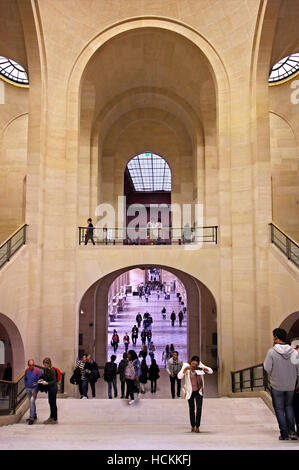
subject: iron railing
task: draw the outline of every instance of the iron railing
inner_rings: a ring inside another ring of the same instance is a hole
[[[262,389],[266,391],[270,391],[270,384],[268,375],[263,366],[263,364],[259,364],[254,366],[237,371],[231,372],[232,388],[233,393],[246,391],[247,390]]]
[[[192,245],[207,243],[217,244],[218,240],[218,226],[207,226],[203,227],[193,227],[175,228],[171,227],[153,228],[142,227],[106,228],[98,228],[78,227],[79,231],[79,245],[83,244],[92,243],[93,238],[95,245],[114,245],[118,244],[127,245]]]
[[[16,410],[20,404],[24,402],[27,396],[26,391],[24,380],[24,372],[19,378],[13,381],[0,380],[0,415],[4,415],[15,414]],[[61,378],[57,385],[58,387],[58,393],[64,393],[65,373],[61,373]],[[43,372],[44,368],[40,366],[36,366]]]
[[[271,242],[275,244],[275,246],[279,248],[287,257],[291,261],[299,268],[299,244],[288,235],[274,223],[270,223],[271,229]]]
[[[26,232],[27,224],[24,224],[18,228],[11,236],[0,245],[0,268],[7,262],[8,262],[13,255],[26,243]]]

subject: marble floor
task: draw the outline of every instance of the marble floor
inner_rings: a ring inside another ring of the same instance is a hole
[[[170,293],[170,300],[164,300],[164,296],[161,295],[159,301],[155,292],[149,298],[147,303],[143,297],[141,301],[138,296],[131,296],[127,297],[126,305],[123,312],[119,312],[115,321],[110,323],[108,330],[108,359],[114,352],[110,343],[112,335],[114,329],[116,329],[120,339],[120,343],[117,351],[115,355],[117,356],[116,362],[118,363],[122,358],[124,350],[123,338],[126,332],[130,335],[130,342],[129,349],[134,349],[138,355],[142,345],[140,335],[142,328],[139,331],[139,335],[136,346],[132,345],[131,331],[136,322],[136,316],[139,311],[143,315],[147,310],[153,318],[152,329],[152,340],[156,348],[155,358],[159,366],[163,366],[162,358],[162,354],[167,344],[173,344],[179,355],[183,361],[187,360],[187,314],[181,327],[179,326],[178,313],[181,308],[175,293]],[[171,326],[170,315],[173,309],[176,313],[177,319],[174,327]],[[163,320],[161,311],[164,306],[166,307],[166,320]]]
[[[146,400],[142,398],[129,407],[127,400],[99,400],[57,399],[59,424],[55,426],[42,424],[49,415],[49,405],[45,396],[40,395],[37,401],[38,418],[33,426],[26,425],[27,412],[19,423],[7,426],[0,427],[0,450],[15,450],[117,450],[122,449],[127,451],[146,450],[231,450],[299,450],[299,441],[278,441],[278,425],[273,414],[260,398],[204,398],[202,420],[199,434],[190,433],[187,401],[183,399],[174,400],[168,399]]]

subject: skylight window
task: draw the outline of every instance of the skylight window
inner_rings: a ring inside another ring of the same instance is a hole
[[[27,87],[29,86],[29,82],[27,73],[23,67],[13,60],[2,56],[0,56],[0,76],[6,81],[15,85]]]
[[[157,191],[171,191],[171,173],[170,168],[166,161],[161,157],[152,153],[143,153],[136,156],[130,160],[127,166],[135,189],[137,191],[148,191],[152,192]]]
[[[294,75],[298,73],[299,69],[299,53],[295,53],[286,57],[282,59],[273,66],[268,79],[269,84],[277,84],[285,81],[290,78]]]

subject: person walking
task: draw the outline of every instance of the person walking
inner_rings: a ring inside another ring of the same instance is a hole
[[[134,346],[136,345],[138,337],[138,329],[136,325],[134,325],[134,327],[132,329],[132,342]]]
[[[165,320],[166,318],[166,307],[164,306],[161,312],[162,312],[162,319]]]
[[[52,366],[52,362],[50,358],[46,357],[43,361],[44,370],[41,377],[38,382],[41,384],[45,392],[48,393],[48,400],[50,408],[50,416],[43,424],[58,424],[57,401],[56,403],[58,387],[57,389],[57,378],[55,369]]]
[[[155,348],[154,342],[151,342],[149,348],[149,355],[151,359],[151,363],[153,361],[155,352],[156,350],[156,346]]]
[[[90,217],[87,221],[88,225],[88,227],[86,231],[85,238],[85,245],[87,245],[89,239],[90,240],[91,240],[94,246],[95,244],[93,236],[94,228],[94,227],[92,223],[92,219]]]
[[[117,371],[117,375],[118,373],[119,375],[121,386],[121,397],[122,399],[125,398],[125,387],[126,383],[125,378],[125,369],[127,358],[127,353],[123,353],[123,358],[119,363]]]
[[[151,364],[149,368],[149,379],[151,382],[151,393],[156,393],[157,387],[157,381],[160,377],[159,373],[160,371],[160,370],[155,359],[153,359]]]
[[[140,369],[140,375],[139,379],[140,385],[140,389],[141,393],[145,394],[145,386],[147,382],[148,378],[148,368],[145,357],[144,357],[141,362]]]
[[[89,383],[92,391],[92,398],[95,399],[96,395],[95,389],[95,385],[97,381],[100,377],[98,365],[96,363],[92,358],[91,355],[88,355],[85,364],[85,375],[82,388],[83,390],[83,395],[88,398],[88,385]]]
[[[148,346],[149,349],[152,341],[152,331],[153,330],[149,329],[146,334]]]
[[[169,348],[170,359],[172,357],[175,350],[174,346],[172,343]]]
[[[175,383],[177,383],[177,397],[180,397],[181,385],[181,380],[178,375],[183,365],[183,361],[182,360],[178,358],[178,352],[174,350],[173,356],[168,360],[166,369],[170,377],[171,391],[172,398],[175,399]]]
[[[182,323],[184,318],[184,314],[183,313],[181,309],[178,315],[179,321],[179,326],[182,327]]]
[[[167,362],[170,358],[169,345],[166,345],[165,349],[162,354],[162,361],[164,362],[164,366],[166,369]]]
[[[118,335],[116,330],[114,330],[113,333],[111,341],[111,345],[113,348],[115,354],[117,350],[118,349],[119,341],[120,341],[119,339],[119,335]]]
[[[136,316],[136,322],[138,326],[138,330],[140,328],[142,320],[142,316],[140,312],[138,312],[138,314]]]
[[[108,386],[108,398],[112,400],[112,386],[113,388],[114,392],[114,396],[116,399],[118,393],[117,392],[116,375],[117,377],[117,366],[115,362],[116,358],[116,356],[115,355],[111,355],[110,361],[106,362],[104,369],[104,380],[107,382]]]
[[[83,354],[82,359],[77,359],[75,364],[75,368],[78,368],[80,372],[80,376],[78,376],[78,385],[80,396],[81,400],[82,399],[84,395],[83,390],[83,385],[85,378],[85,365],[87,358],[87,354]]]
[[[41,377],[41,373],[40,369],[36,367],[33,359],[29,359],[27,363],[28,367],[25,372],[24,379],[24,383],[27,395],[29,400],[30,406],[30,412],[29,417],[27,421],[29,425],[32,425],[37,418],[36,407],[36,401],[38,390],[38,381]]]
[[[141,333],[141,337],[142,345],[145,345],[146,341],[147,335],[146,331],[143,329]]]
[[[171,321],[171,326],[174,327],[175,325],[176,315],[174,310],[173,310],[170,317]]]
[[[185,381],[183,389],[186,401],[188,399],[189,411],[189,415],[191,427],[191,432],[200,432],[200,426],[201,420],[203,399],[204,383],[204,374],[212,374],[213,370],[205,365],[200,361],[199,356],[193,356],[189,362],[184,363],[178,375],[179,380],[185,378]],[[196,405],[196,412],[195,409],[195,403]]]
[[[127,354],[127,358],[125,366],[125,379],[127,387],[127,394],[130,398],[129,405],[132,405],[135,401],[134,394],[140,389],[136,386],[136,382],[140,380],[139,379],[140,371],[138,361],[139,363],[135,350],[129,350]]]
[[[125,351],[127,354],[129,343],[130,345],[130,339],[128,333],[126,332],[123,338],[124,348],[125,346]]]
[[[279,426],[280,432],[279,440],[297,440],[298,438],[295,432],[295,418],[294,414],[293,401],[296,384],[299,379],[299,362],[297,357],[297,353],[291,346],[287,344],[287,334],[285,330],[280,328],[273,329],[273,347],[267,353],[264,363],[264,368],[269,375],[270,379],[270,389],[273,406]]]

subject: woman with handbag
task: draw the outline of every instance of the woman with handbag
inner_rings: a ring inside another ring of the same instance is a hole
[[[201,419],[203,398],[204,382],[204,375],[213,373],[212,369],[204,365],[200,360],[198,356],[193,356],[189,362],[184,363],[178,374],[178,379],[186,379],[183,388],[183,393],[187,401],[188,399],[190,421],[191,425],[191,432],[200,432],[200,425]],[[196,413],[195,410],[195,403],[196,405]]]
[[[129,405],[132,405],[135,401],[134,397],[134,393],[138,392],[139,386],[140,364],[136,352],[133,350],[129,350],[127,354],[127,358],[125,368],[125,379],[127,387],[127,394],[130,398]]]

